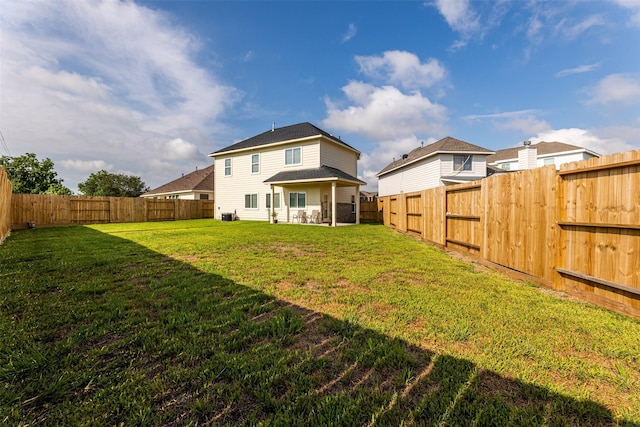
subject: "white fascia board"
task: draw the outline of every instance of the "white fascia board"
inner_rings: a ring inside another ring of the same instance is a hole
[[[582,153],[587,153],[592,155],[596,157],[600,157],[600,155],[590,150],[585,148],[584,148],[579,149],[566,151],[562,151],[553,153],[542,154],[538,155],[538,158],[556,157],[557,156],[568,155]]]
[[[146,197],[153,196],[161,196],[177,194],[181,194],[195,192],[197,191],[202,192],[207,192],[207,190],[179,190],[181,191],[161,192],[155,193],[151,193]],[[209,191],[212,192],[214,191]]]

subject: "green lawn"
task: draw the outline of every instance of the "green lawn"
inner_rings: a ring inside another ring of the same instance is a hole
[[[122,224],[30,230],[12,234],[0,248],[0,425],[379,425],[640,425],[640,321],[500,275],[451,257],[437,249],[376,224],[334,228],[298,225],[197,220],[177,222]]]

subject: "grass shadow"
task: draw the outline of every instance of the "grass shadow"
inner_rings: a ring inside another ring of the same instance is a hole
[[[358,325],[281,301],[216,274],[203,272],[187,263],[159,254],[128,240],[82,227],[15,232],[0,248],[0,332],[4,338],[0,348],[0,420],[6,425],[258,425],[598,425],[635,424],[617,420],[606,407],[588,400],[580,400],[478,368],[470,361],[429,351]]]

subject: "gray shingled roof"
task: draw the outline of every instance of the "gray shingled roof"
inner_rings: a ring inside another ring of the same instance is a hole
[[[284,142],[297,139],[321,135],[335,142],[351,149],[359,153],[359,151],[344,142],[338,138],[317,127],[310,123],[303,123],[277,128],[268,131],[218,150],[211,154],[216,154],[261,146],[280,142]]]
[[[214,169],[214,165],[197,170],[147,192],[142,195],[144,196],[148,196],[156,194],[162,194],[195,191],[214,191],[214,179],[213,175]]]
[[[366,185],[366,183],[353,176],[333,167],[324,165],[318,168],[304,169],[283,171],[278,173],[263,182],[267,183],[286,182],[312,180],[316,180],[320,181],[337,179]]]
[[[585,148],[560,142],[546,142],[542,141],[530,146],[537,149],[537,155],[546,155],[569,151],[582,150]],[[524,146],[519,146],[496,151],[495,154],[488,156],[486,160],[487,164],[505,160],[518,159],[518,153]]]
[[[376,176],[382,175],[390,171],[397,169],[421,159],[440,153],[454,153],[458,152],[463,153],[493,154],[494,152],[479,146],[447,136],[436,142],[423,147],[416,148],[407,154],[406,158],[401,157],[400,159],[394,161],[381,170]]]

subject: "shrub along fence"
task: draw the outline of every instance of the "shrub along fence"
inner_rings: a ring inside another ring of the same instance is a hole
[[[11,229],[22,229],[27,228],[31,222],[37,227],[43,227],[88,224],[183,220],[188,219],[213,218],[214,214],[214,200],[151,199],[141,198],[103,197],[13,194],[11,198]]]
[[[11,210],[10,210],[12,194],[12,186],[3,167],[0,167],[0,243],[4,240],[11,230]]]
[[[494,175],[474,183],[440,187],[419,192],[383,197],[379,199],[385,225],[420,237],[441,247],[475,255],[486,265],[502,267],[547,286],[636,317],[640,317],[640,151],[632,151],[563,165],[558,173],[553,166],[505,174]]]

